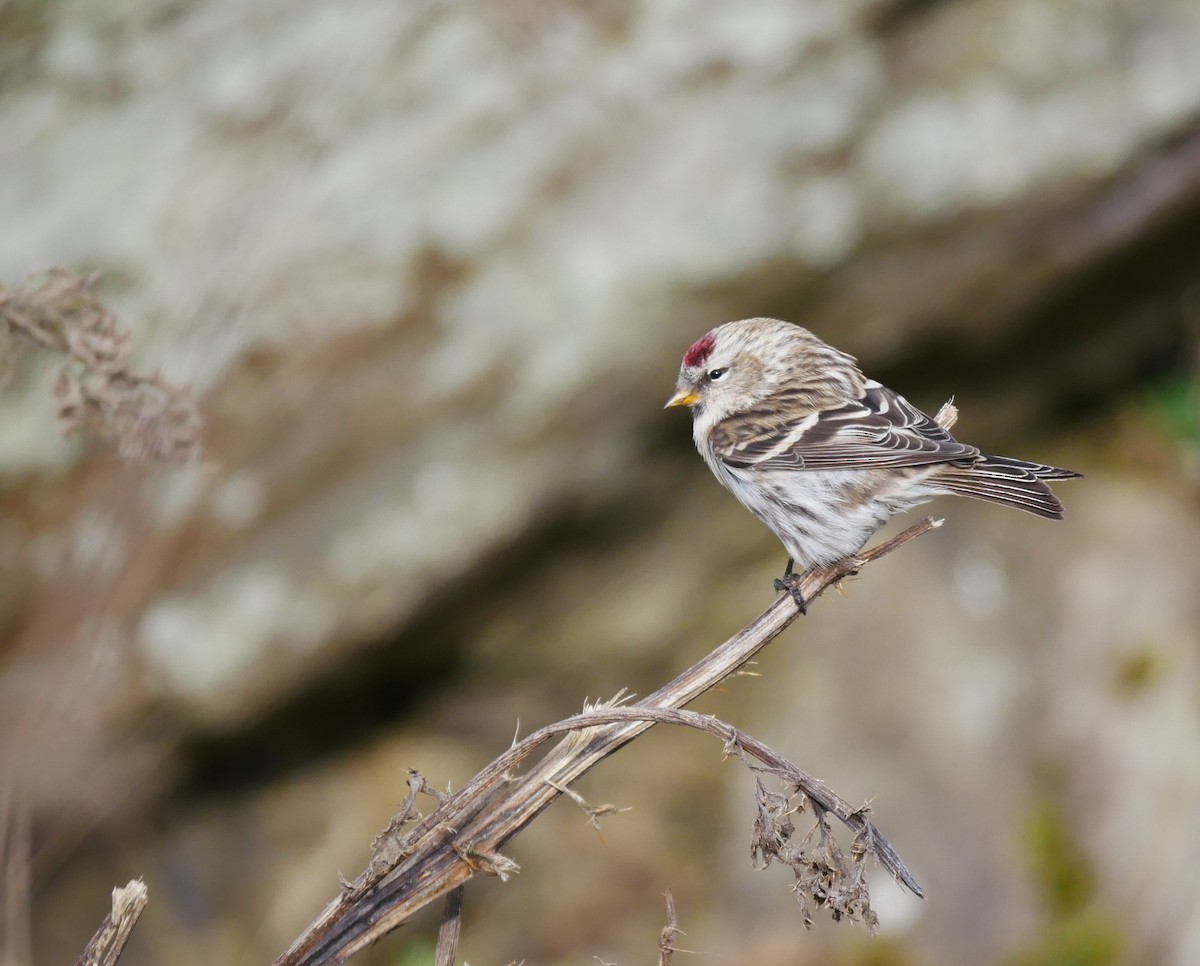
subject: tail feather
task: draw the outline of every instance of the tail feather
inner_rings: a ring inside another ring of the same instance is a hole
[[[1003,457],[985,456],[970,466],[949,464],[937,474],[937,483],[953,494],[981,499],[1024,510],[1046,518],[1059,519],[1063,518],[1063,506],[1043,480],[1076,478],[1081,475],[1070,470]]]
[[[1040,479],[1063,479],[1082,478],[1082,474],[1068,469],[1005,457],[997,456],[985,456],[983,466],[988,469],[1004,467],[1013,469],[1017,469]]]

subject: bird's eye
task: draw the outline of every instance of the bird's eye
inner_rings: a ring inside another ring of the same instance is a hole
[[[707,374],[707,378],[711,381],[715,381],[720,379],[727,373],[728,369],[727,367],[712,369]]]

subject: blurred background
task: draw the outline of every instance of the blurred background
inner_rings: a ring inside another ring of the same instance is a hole
[[[1068,518],[1057,524],[966,500],[933,504],[947,524],[821,600],[742,676],[696,704],[752,732],[854,802],[862,799],[929,892],[922,904],[875,875],[881,936],[822,918],[806,933],[784,869],[750,869],[751,779],[708,738],[656,729],[579,783],[586,799],[632,807],[593,832],[577,805],[560,801],[508,848],[521,876],[467,887],[462,955],[473,964],[651,963],[671,887],[692,961],[732,964],[1187,964],[1200,962],[1200,10],[1197,0],[305,0],[1,0],[0,18],[0,282],[12,286],[33,266],[60,263],[100,273],[99,291],[131,331],[135,366],[193,386],[208,422],[201,462],[125,463],[97,439],[62,439],[54,424],[51,360],[12,367],[0,398],[0,825],[4,966],[72,962],[106,912],[112,886],[143,875],[151,898],[121,966],[270,962],[366,861],[370,842],[404,798],[407,767],[458,788],[512,738],[625,688],[646,695],[769,604],[785,556],[773,537],[717,485],[692,448],[687,414],[661,411],[685,346],[717,322],[765,313],[805,324],[929,412],[953,394],[962,413],[955,433],[987,450],[1073,467],[1087,479],[1059,486]],[[403,928],[356,961],[398,965],[431,962],[435,918]]]

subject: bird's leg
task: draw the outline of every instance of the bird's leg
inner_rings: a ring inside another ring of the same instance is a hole
[[[801,615],[806,614],[807,608],[807,603],[800,590],[800,582],[801,576],[793,572],[794,560],[789,557],[785,571],[782,578],[777,578],[774,582],[774,587],[777,593],[788,592],[796,603]]]

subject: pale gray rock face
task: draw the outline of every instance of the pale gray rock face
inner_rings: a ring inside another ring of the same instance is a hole
[[[1043,759],[1096,869],[1096,902],[1115,909],[1146,889],[1164,890],[1119,928],[1129,950],[1152,949],[1161,962],[1195,963],[1185,860],[1159,856],[1166,881],[1121,877],[1113,843],[1132,804],[1104,794],[1102,761],[1146,795],[1146,826],[1180,842],[1196,813],[1195,720],[1186,706],[1189,647],[1196,631],[1179,564],[1195,553],[1196,528],[1177,527],[1176,554],[1140,562],[1138,576],[1166,595],[1106,593],[1145,535],[1190,512],[1159,494],[1187,484],[1169,444],[1147,458],[1168,469],[1122,489],[1105,431],[1056,417],[1081,400],[1109,399],[1136,426],[1140,387],[1187,343],[1200,206],[1200,5],[1195,0],[465,2],[18,1],[0,8],[0,282],[11,283],[36,263],[67,263],[101,272],[101,288],[132,334],[136,362],[193,384],[207,416],[206,458],[187,468],[118,466],[101,447],[56,433],[47,371],[22,365],[0,395],[0,756],[46,827],[90,832],[120,807],[140,811],[194,773],[219,784],[221,768],[177,753],[200,735],[225,754],[241,743],[290,789],[279,811],[245,791],[238,815],[249,835],[292,820],[320,838],[320,811],[306,812],[277,728],[371,702],[338,696],[372,680],[395,689],[394,710],[361,713],[404,730],[378,759],[434,770],[425,751],[452,742],[456,784],[508,739],[514,718],[542,720],[623,685],[645,691],[764,603],[778,553],[689,452],[687,420],[656,412],[696,334],[727,318],[776,313],[806,324],[933,409],[953,391],[965,439],[1028,457],[1088,464],[1089,480],[1063,492],[1071,516],[1057,529],[961,506],[980,530],[935,537],[900,594],[899,562],[854,585],[843,623],[805,625],[804,656],[747,702],[763,725],[802,737],[789,751],[848,793],[887,795],[875,817],[911,835],[938,890],[918,912],[900,908],[897,939],[935,960],[980,962],[1030,946],[1041,916],[1017,842]],[[245,910],[270,909],[269,957],[358,859],[323,839],[322,868],[282,859]],[[804,938],[778,890],[757,939],[743,917],[718,915],[721,886],[691,894],[713,923],[712,946],[758,951],[752,962],[790,962],[778,949],[802,943],[817,958],[849,929]],[[646,942],[621,947],[624,962],[650,949],[677,855],[621,852],[629,905],[613,901],[612,922],[646,918]],[[341,752],[329,769],[345,799],[395,800],[402,782],[360,762],[358,721],[303,734]],[[941,696],[888,705],[886,679],[842,699],[851,642],[869,638],[916,693]],[[222,842],[227,815],[207,805],[177,839],[132,836],[130,849],[163,869],[188,839]],[[1163,677],[1133,698],[1105,690],[1112,665],[1161,640]],[[887,760],[888,724],[855,718],[821,734],[820,701],[887,707],[907,736],[904,759]],[[618,932],[579,927],[580,946],[559,936],[504,947],[511,957],[592,955]],[[655,799],[706,814],[688,830],[739,844],[738,801],[702,808],[664,792]],[[529,937],[554,917],[489,898],[492,925],[524,920]],[[100,898],[112,873],[91,852],[70,865]],[[724,795],[700,753],[680,786]],[[688,873],[742,886],[724,853]],[[961,817],[946,825],[919,798],[930,781]],[[1044,581],[1022,580],[1022,560],[1054,560]],[[1137,756],[1135,735],[1160,735],[1161,756]],[[551,884],[554,846],[531,843]],[[279,880],[325,876],[294,896]],[[575,894],[546,886],[577,922]],[[364,809],[362,842],[387,818]]]

